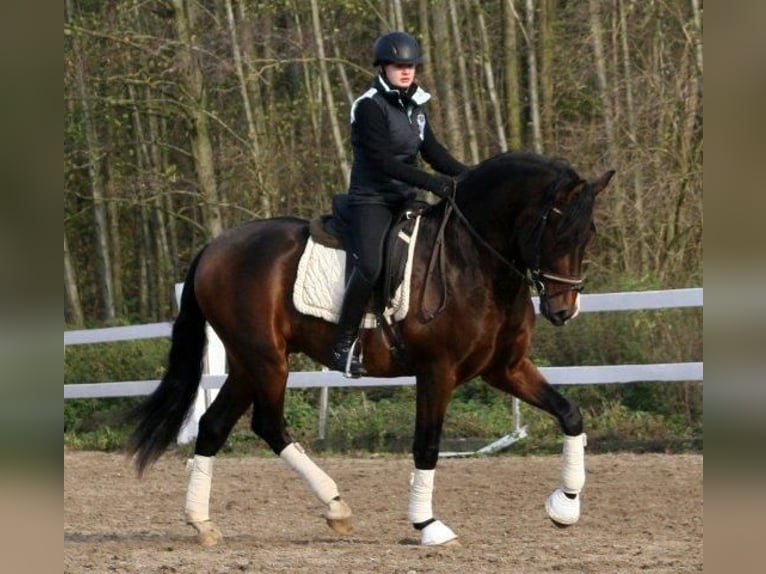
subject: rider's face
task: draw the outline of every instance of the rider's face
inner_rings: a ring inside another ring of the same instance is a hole
[[[388,81],[393,87],[406,89],[414,82],[416,69],[414,64],[385,64],[384,69],[385,75]]]

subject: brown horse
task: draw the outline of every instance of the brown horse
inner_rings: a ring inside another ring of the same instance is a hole
[[[396,325],[405,351],[403,360],[393,355],[389,336],[380,329],[365,329],[361,335],[366,373],[375,377],[416,376],[416,418],[413,452],[415,469],[411,478],[408,518],[421,533],[422,544],[443,544],[455,538],[455,533],[432,515],[431,500],[443,420],[453,389],[478,375],[489,384],[555,416],[564,432],[562,484],[547,498],[547,514],[559,525],[573,524],[580,516],[580,491],[584,483],[584,432],[579,408],[548,384],[528,356],[535,317],[530,286],[538,291],[542,315],[555,325],[563,325],[577,313],[583,278],[581,271],[585,247],[594,231],[593,216],[596,195],[606,187],[614,172],[610,171],[594,181],[584,181],[566,163],[533,154],[514,152],[493,157],[467,172],[456,186],[454,196],[430,208],[422,215],[411,277],[412,300],[440,306],[440,312],[428,319],[414,308]],[[197,529],[201,544],[216,544],[222,537],[208,513],[213,461],[237,420],[253,405],[251,428],[302,477],[325,507],[328,524],[339,533],[351,532],[351,512],[335,484],[290,437],[283,416],[289,353],[301,352],[326,365],[330,365],[335,324],[297,312],[291,296],[299,261],[309,236],[309,222],[295,218],[275,218],[246,223],[214,239],[196,256],[186,278],[179,314],[174,324],[167,371],[159,386],[136,411],[137,425],[128,447],[140,474],[163,453],[177,435],[194,400],[200,378],[207,320],[225,345],[230,373],[215,400],[200,421],[185,507],[187,520]],[[427,271],[437,237],[443,247],[440,276],[427,280]]]

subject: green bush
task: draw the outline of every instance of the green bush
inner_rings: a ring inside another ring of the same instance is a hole
[[[73,384],[118,381],[159,379],[162,375],[169,346],[169,339],[145,340],[70,346],[65,347],[64,370],[64,384]],[[64,401],[64,419],[65,445],[78,448],[83,447],[110,450],[118,449],[127,436],[126,415],[140,401],[140,397],[125,398],[91,399],[72,399]]]

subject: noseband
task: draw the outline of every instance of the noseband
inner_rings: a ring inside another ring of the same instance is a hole
[[[562,295],[569,291],[573,291],[580,293],[584,288],[584,278],[572,278],[550,273],[544,272],[539,269],[529,271],[536,290],[539,296],[549,299]],[[547,295],[545,285],[543,279],[553,282],[563,284],[568,286],[551,296]]]

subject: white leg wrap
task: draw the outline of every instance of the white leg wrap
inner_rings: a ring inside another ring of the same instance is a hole
[[[325,504],[329,504],[335,497],[340,496],[336,483],[308,457],[302,447],[298,443],[292,442],[280,452],[280,457],[294,470],[300,475],[317,498]]]
[[[563,491],[570,494],[579,494],[585,483],[584,448],[587,443],[585,432],[573,437],[568,435],[564,437],[563,453],[562,486]]]
[[[196,455],[188,461],[187,467],[190,471],[189,481],[185,504],[185,512],[187,520],[191,523],[209,521],[209,505],[214,458]]]
[[[433,518],[432,503],[432,498],[435,470],[425,470],[415,469],[410,478],[410,490],[408,512],[408,519],[414,524],[420,523],[429,520]]]

